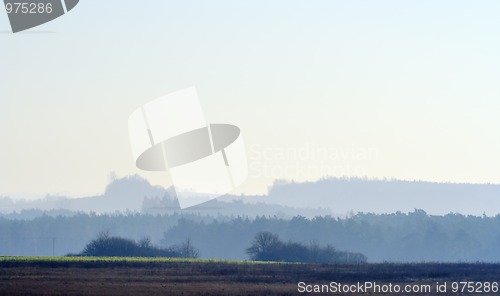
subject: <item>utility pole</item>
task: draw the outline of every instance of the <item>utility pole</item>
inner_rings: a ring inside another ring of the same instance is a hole
[[[56,237],[52,237],[53,248],[52,249],[53,256],[55,256],[55,247]]]

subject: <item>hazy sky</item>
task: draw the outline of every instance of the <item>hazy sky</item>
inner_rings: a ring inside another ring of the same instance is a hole
[[[359,176],[461,182],[500,183],[500,38],[500,1],[330,1],[114,1],[82,0],[75,9],[61,18],[23,33],[11,34],[5,11],[0,10],[0,196],[22,192],[42,194],[57,193],[78,196],[102,192],[112,171],[121,176],[138,173],[155,184],[169,186],[167,174],[142,172],[135,168],[128,138],[127,120],[132,111],[145,103],[170,92],[195,85],[209,122],[235,124],[241,128],[248,151],[250,178],[240,191],[261,194],[275,178],[312,180],[325,176]]]

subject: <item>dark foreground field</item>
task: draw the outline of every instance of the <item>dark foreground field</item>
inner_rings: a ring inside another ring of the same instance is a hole
[[[500,265],[496,264],[383,264],[337,265],[266,263],[227,261],[153,259],[95,258],[23,258],[0,257],[0,295],[7,295],[292,295],[299,294],[298,283],[328,285],[332,282],[351,284],[374,282],[387,288],[389,284],[398,285],[403,288],[407,285],[414,289],[423,289],[427,284],[433,292],[418,292],[411,295],[472,295],[476,293],[453,293],[453,282],[465,281],[474,282],[474,292],[482,291],[481,295],[499,295],[491,292],[500,279]],[[443,283],[447,282],[446,292],[436,293],[436,282]],[[385,295],[393,293],[366,291],[368,295]],[[331,293],[331,295],[349,294],[354,295],[361,293]],[[464,288],[458,282],[455,286],[460,290]],[[485,293],[486,286],[490,286],[490,293]],[[465,286],[465,292],[473,286]]]

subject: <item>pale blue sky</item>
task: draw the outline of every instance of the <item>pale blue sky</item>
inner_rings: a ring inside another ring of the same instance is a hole
[[[127,134],[127,118],[134,109],[157,97],[185,87],[196,86],[208,121],[216,123],[231,123],[241,127],[248,150],[251,177],[240,191],[251,193],[263,193],[274,178],[313,180],[326,175],[342,175],[459,182],[500,183],[500,115],[500,1],[140,1],[114,1],[83,0],[68,15],[24,33],[11,34],[5,11],[0,13],[0,195],[18,192],[68,194],[75,196],[102,192],[112,171],[119,176],[139,173],[155,184],[169,186],[168,177],[162,174],[141,172],[134,167]]]

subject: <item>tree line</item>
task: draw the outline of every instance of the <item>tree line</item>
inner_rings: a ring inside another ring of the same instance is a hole
[[[197,247],[204,258],[237,259],[247,259],[251,257],[246,251],[252,244],[256,234],[266,231],[278,235],[284,245],[294,242],[310,247],[314,243],[324,246],[330,245],[339,250],[365,254],[371,262],[395,261],[400,262],[477,262],[500,262],[500,215],[494,217],[482,216],[466,216],[458,214],[450,214],[442,216],[432,216],[421,210],[415,210],[409,213],[374,214],[362,213],[343,218],[328,216],[319,216],[312,218],[297,216],[290,219],[268,216],[247,217],[239,216],[215,216],[179,213],[168,215],[121,214],[105,215],[79,214],[72,216],[44,216],[31,219],[7,219],[0,216],[0,255],[52,255],[54,250],[55,255],[75,254],[81,252],[87,243],[95,238],[100,232],[108,230],[112,235],[138,241],[147,236],[153,244],[163,248],[181,244],[189,237],[193,245]]]
[[[343,264],[356,263],[367,263],[367,257],[360,253],[354,253],[342,251],[338,251],[331,245],[322,247],[316,242],[306,245],[302,243],[289,241],[290,242],[284,242],[279,239],[279,236],[267,231],[257,233],[250,247],[245,250],[252,260],[261,261],[273,261],[296,262],[325,263],[339,263]]]
[[[257,233],[251,246],[245,250],[252,260],[259,261],[304,262],[315,263],[340,263],[344,264],[355,263],[364,263],[368,260],[363,254],[337,251],[333,246],[329,245],[322,247],[317,243],[313,243],[308,246],[304,244],[290,241],[285,243],[280,240],[278,235],[265,231]],[[192,244],[189,238],[181,244],[165,247],[158,247],[153,245],[150,239],[146,237],[136,241],[129,239],[110,235],[109,232],[101,232],[96,238],[87,243],[82,252],[76,255],[68,254],[70,256],[98,256],[141,257],[163,257],[186,258],[198,258],[200,253],[198,249]]]
[[[150,238],[145,237],[137,241],[130,239],[110,235],[109,231],[105,231],[98,234],[97,238],[94,239],[87,243],[82,251],[75,255],[67,254],[71,256],[102,256],[135,257],[165,257],[188,258],[197,258],[199,255],[199,250],[193,246],[189,238],[181,244],[165,247],[158,247],[153,244]]]

